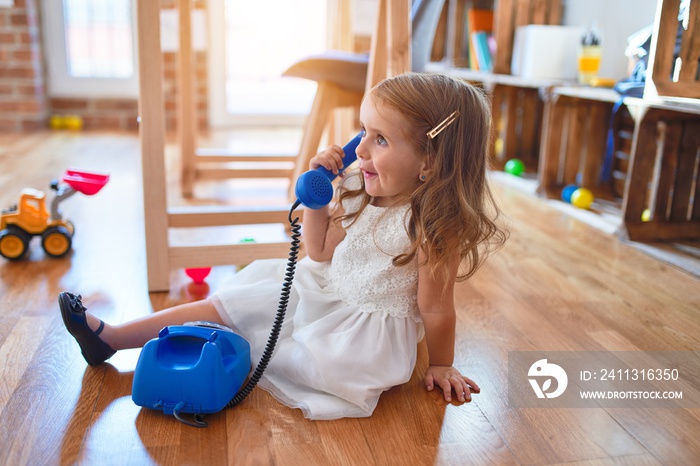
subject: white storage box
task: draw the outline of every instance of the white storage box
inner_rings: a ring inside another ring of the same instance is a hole
[[[515,32],[511,69],[511,74],[526,78],[541,78],[573,80],[577,79],[577,68],[578,56],[584,28],[569,26],[529,25],[518,27]]]

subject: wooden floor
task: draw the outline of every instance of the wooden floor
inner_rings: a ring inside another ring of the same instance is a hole
[[[23,186],[44,189],[68,167],[111,173],[110,183],[95,197],[77,195],[63,203],[64,212],[77,225],[72,255],[60,260],[46,259],[36,241],[27,260],[11,263],[0,259],[0,372],[0,463],[11,465],[64,464],[134,465],[147,464],[332,464],[461,465],[474,464],[681,465],[700,464],[700,409],[517,409],[509,404],[507,390],[508,352],[520,350],[700,350],[700,280],[651,258],[528,195],[504,186],[497,190],[513,232],[508,245],[471,280],[457,287],[458,329],[457,365],[483,388],[472,403],[446,405],[437,394],[425,392],[420,378],[427,364],[424,345],[419,346],[419,362],[411,382],[384,393],[372,418],[317,422],[305,420],[300,412],[280,405],[264,391],[256,390],[240,407],[210,416],[207,430],[188,427],[163,414],[134,406],[129,394],[138,351],[122,352],[100,367],[87,367],[71,337],[64,331],[55,299],[60,290],[79,291],[90,309],[109,322],[120,322],[206,295],[207,289],[191,287],[182,271],[173,271],[171,293],[147,294],[138,141],[135,134],[41,133],[22,137],[0,136],[0,206],[15,204]],[[239,188],[221,181],[205,195],[226,200],[226,194]],[[235,269],[231,267],[216,268],[208,282],[212,288]],[[169,167],[177,168],[171,149]],[[284,199],[285,185],[277,192]]]

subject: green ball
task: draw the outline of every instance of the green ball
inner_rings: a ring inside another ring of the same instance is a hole
[[[517,176],[521,176],[525,169],[525,165],[521,160],[517,159],[511,159],[505,164],[504,171],[512,175]]]

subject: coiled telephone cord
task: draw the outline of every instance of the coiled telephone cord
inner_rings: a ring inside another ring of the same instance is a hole
[[[298,255],[300,248],[301,225],[299,223],[299,217],[292,219],[292,215],[294,211],[301,203],[297,200],[290,209],[288,217],[291,229],[291,242],[286,271],[277,312],[268,340],[266,347],[253,373],[248,382],[230,402],[226,406],[226,408],[234,407],[239,404],[248,396],[258,383],[270,360],[273,354],[285,316],[295,273]]]

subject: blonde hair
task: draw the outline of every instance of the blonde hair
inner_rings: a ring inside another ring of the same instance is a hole
[[[508,233],[496,224],[499,212],[487,182],[488,150],[491,133],[491,116],[489,101],[482,91],[465,82],[441,75],[409,73],[384,80],[371,90],[367,97],[375,103],[396,110],[406,120],[405,135],[418,153],[427,158],[430,174],[411,195],[408,233],[411,243],[409,250],[395,257],[394,264],[398,266],[406,265],[416,258],[419,250],[423,251],[433,274],[448,283],[452,279],[465,280],[475,273],[492,249],[505,243]],[[340,203],[349,198],[363,195],[360,210],[341,216],[342,220],[354,220],[372,199],[364,191],[364,183],[360,190],[341,192]],[[458,117],[432,138],[426,134],[456,112]],[[452,277],[455,256],[458,252],[461,266],[456,277]]]

